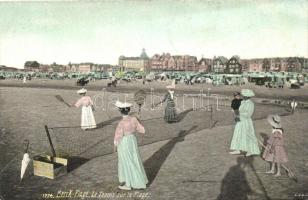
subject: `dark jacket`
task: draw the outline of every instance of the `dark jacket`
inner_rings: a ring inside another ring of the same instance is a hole
[[[239,110],[239,108],[241,104],[242,99],[233,99],[231,104],[231,108],[234,110]]]

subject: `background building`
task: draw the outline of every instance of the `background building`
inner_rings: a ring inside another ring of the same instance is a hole
[[[24,69],[25,71],[46,72],[77,72],[82,73],[116,71],[120,69],[139,71],[191,71],[222,74],[222,73],[231,74],[240,74],[243,72],[289,72],[308,72],[308,59],[303,57],[283,57],[265,58],[243,59],[236,55],[228,59],[223,56],[215,57],[212,59],[202,57],[198,62],[197,57],[188,55],[171,55],[170,53],[154,54],[150,59],[146,53],[144,48],[141,54],[139,57],[131,57],[119,56],[119,65],[97,64],[89,62],[81,63],[68,63],[67,65],[63,65],[55,63],[49,64],[41,64],[36,61],[29,61],[25,62]],[[1,70],[4,70],[3,66]]]
[[[21,71],[22,70],[12,67],[7,67],[3,65],[0,65],[0,71],[13,72],[17,71]]]
[[[201,58],[199,62],[198,63],[197,68],[198,70],[196,71],[203,72],[211,72],[212,63],[212,59],[205,58]]]
[[[227,64],[228,60],[226,57],[220,56],[218,57],[214,57],[213,62],[212,68],[212,72],[219,74],[224,73],[226,73]]]
[[[290,57],[286,59],[287,66],[286,71],[289,72],[301,72],[303,68],[303,64],[305,63],[301,62],[300,58],[296,57]]]
[[[230,58],[227,62],[227,66],[225,70],[226,73],[233,74],[241,74],[242,72],[242,66],[239,56],[234,56]]]
[[[119,59],[119,66],[124,68],[126,70],[130,70],[145,71],[149,70],[149,65],[150,61],[148,56],[147,55],[144,48],[143,50],[142,48],[142,52],[140,56],[141,57],[130,57],[120,56]]]
[[[248,59],[250,60],[246,60],[248,67],[248,72],[261,72],[262,70],[263,63],[263,59]]]
[[[26,71],[33,71],[38,72],[39,70],[40,64],[36,61],[26,61],[24,65],[25,72]]]
[[[150,69],[155,71],[159,70],[160,71],[171,71],[169,70],[178,71],[198,71],[198,64],[197,59],[195,56],[185,55],[175,55],[173,56],[169,53],[163,53],[162,55],[156,54],[150,59]]]

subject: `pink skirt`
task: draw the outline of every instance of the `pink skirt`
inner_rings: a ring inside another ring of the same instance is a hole
[[[283,139],[281,138],[280,140],[274,138],[273,134],[272,134],[267,142],[267,143],[266,147],[262,156],[264,160],[271,162],[275,162],[284,163],[288,162],[288,158],[283,144]]]

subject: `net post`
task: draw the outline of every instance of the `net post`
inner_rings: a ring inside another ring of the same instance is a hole
[[[213,118],[213,110],[212,105],[210,105],[211,115],[211,122]]]
[[[48,139],[51,149],[51,150],[53,157],[56,157],[56,153],[53,145],[52,142],[48,128],[48,126],[46,125],[44,126]]]

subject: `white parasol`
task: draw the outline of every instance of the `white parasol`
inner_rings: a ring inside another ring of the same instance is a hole
[[[27,140],[26,139],[24,143],[26,148],[25,147],[25,152],[23,156],[23,159],[21,165],[21,173],[20,175],[21,181],[24,175],[28,165],[31,160],[29,154],[27,153],[29,144],[29,141]]]

